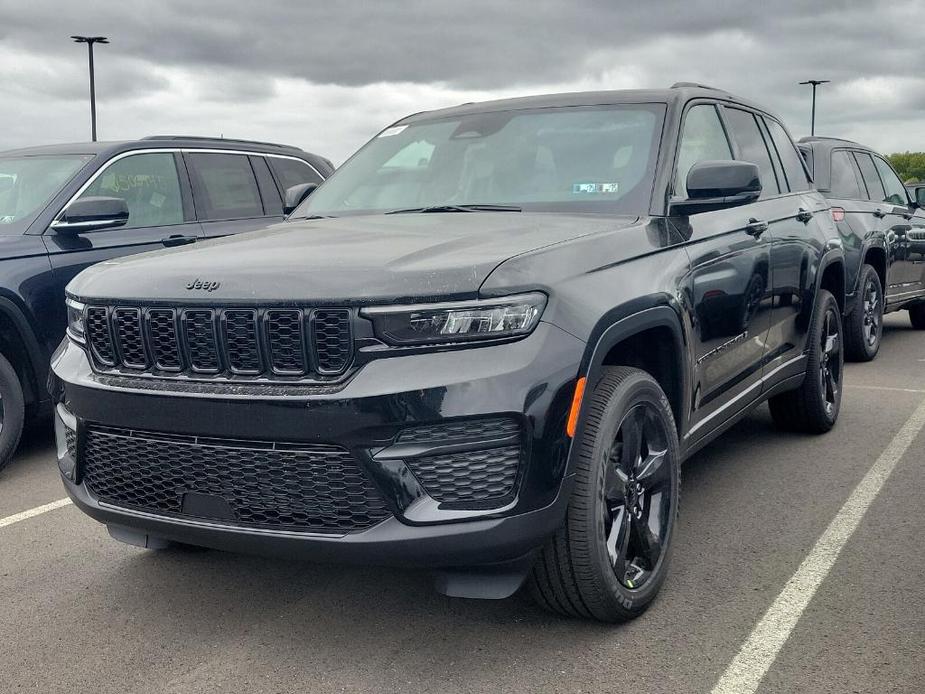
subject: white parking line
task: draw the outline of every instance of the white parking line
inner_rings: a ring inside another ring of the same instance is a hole
[[[923,401],[908,419],[849,497],[777,598],[755,627],[735,657],[712,690],[712,694],[753,694],[785,643],[814,594],[829,572],[868,508],[899,461],[925,426],[925,401]]]
[[[40,506],[0,519],[0,528],[7,526],[68,505],[72,503],[69,498],[65,498]]]
[[[858,385],[848,384],[844,387],[846,388],[868,390],[893,392],[916,393],[925,393],[925,389],[916,389],[895,387],[864,385]]]

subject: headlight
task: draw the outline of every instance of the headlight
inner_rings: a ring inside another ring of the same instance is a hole
[[[85,328],[84,313],[85,305],[71,299],[66,299],[67,313],[67,332],[72,339],[82,344],[85,342]]]
[[[538,292],[507,297],[467,302],[366,308],[361,313],[373,321],[377,335],[388,343],[399,345],[415,345],[463,342],[529,335],[539,321],[547,299],[545,295]]]

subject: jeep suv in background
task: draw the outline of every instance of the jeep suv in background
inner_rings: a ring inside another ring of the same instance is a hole
[[[782,428],[824,433],[836,423],[842,394],[841,307],[846,297],[843,251],[826,202],[810,185],[802,159],[780,121],[761,108],[719,90],[682,85],[666,90],[563,94],[472,104],[407,117],[379,133],[284,222],[262,232],[107,263],[84,272],[69,284],[69,337],[52,358],[58,461],[65,488],[76,504],[122,541],[157,549],[171,542],[327,560],[426,567],[436,572],[438,590],[453,596],[504,598],[526,582],[540,604],[554,611],[606,621],[628,620],[646,609],[664,582],[675,532],[681,462],[767,398]]]
[[[65,286],[77,273],[92,264],[123,255],[257,229],[283,218],[286,190],[302,191],[321,182],[334,169],[327,159],[287,146],[236,140],[162,136],[127,142],[69,144],[27,148],[0,153],[0,411],[0,469],[12,458],[25,420],[51,411],[46,385],[49,357],[66,332]],[[125,285],[129,296],[137,277]]]
[[[875,357],[879,349],[885,313],[908,308],[914,328],[925,329],[925,216],[887,160],[873,150],[851,141],[821,137],[808,137],[800,140],[799,147],[811,168],[816,187],[829,201],[845,249],[848,295],[845,327],[846,357],[859,361],[869,361]]]

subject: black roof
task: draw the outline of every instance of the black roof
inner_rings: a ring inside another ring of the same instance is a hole
[[[840,138],[819,136],[804,136],[798,142],[798,144],[812,147],[815,150],[832,150],[838,148],[846,148],[859,149],[874,152],[876,151],[867,146],[850,140]]]
[[[397,123],[409,123],[439,118],[445,118],[492,111],[518,110],[542,108],[642,103],[682,104],[694,98],[712,98],[738,103],[767,113],[765,108],[719,89],[691,83],[680,82],[667,89],[639,90],[623,90],[562,93],[511,98],[481,102],[471,102],[447,108],[417,113],[402,119]]]
[[[831,156],[834,149],[849,149],[865,151],[874,154],[880,154],[875,150],[863,144],[845,139],[821,136],[807,136],[799,139],[798,146],[811,152],[811,159],[807,162],[810,166],[814,182],[819,191],[825,193],[831,190]]]
[[[23,156],[74,154],[96,155],[103,154],[109,156],[117,153],[137,149],[182,148],[200,148],[236,150],[245,149],[249,151],[271,154],[286,154],[306,159],[313,163],[316,161],[327,162],[324,158],[293,146],[249,140],[173,135],[157,135],[134,140],[99,142],[68,143],[36,146],[9,150],[0,153],[4,155]]]

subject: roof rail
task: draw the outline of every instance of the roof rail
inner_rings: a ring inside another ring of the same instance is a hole
[[[670,89],[689,88],[698,88],[705,89],[713,91],[725,92],[725,90],[699,83],[683,81],[673,83],[671,86]]]
[[[276,148],[294,150],[299,150],[300,148],[290,145],[262,141],[231,138],[222,138],[187,135],[152,135],[141,138],[143,140],[150,141],[154,140],[159,141],[196,140],[225,143],[257,145]]]
[[[798,142],[805,143],[820,141],[825,141],[842,142],[867,148],[866,146],[850,140],[842,138],[823,136],[805,136],[800,138]]]

